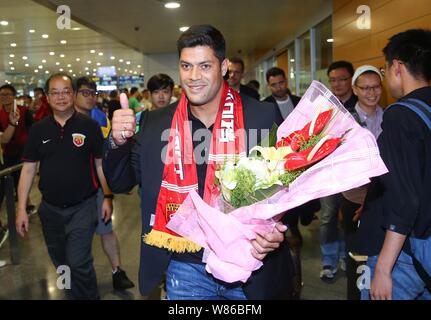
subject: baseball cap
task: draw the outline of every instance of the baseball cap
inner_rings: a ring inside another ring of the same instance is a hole
[[[352,78],[352,85],[354,85],[359,76],[368,71],[370,71],[374,72],[379,75],[380,79],[383,80],[383,77],[380,71],[375,67],[371,65],[363,65],[359,67],[358,67],[355,72]]]

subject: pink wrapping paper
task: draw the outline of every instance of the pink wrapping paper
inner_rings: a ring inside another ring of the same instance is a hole
[[[317,81],[314,81],[294,110],[279,128],[277,134],[278,140],[292,132],[303,127],[322,108],[330,105],[340,110],[330,122],[325,132],[337,137],[350,130],[345,137],[345,141],[330,155],[306,170],[289,187],[278,192],[269,198],[249,206],[236,209],[228,214],[223,213],[221,207],[216,204],[212,207],[205,203],[196,192],[192,191],[168,224],[168,228],[205,248],[204,257],[206,264],[206,270],[218,279],[230,283],[238,281],[246,282],[252,272],[262,266],[262,262],[254,258],[251,254],[252,246],[250,241],[256,238],[256,233],[263,234],[272,231],[276,222],[286,211],[314,199],[330,195],[361,186],[370,182],[370,178],[384,174],[388,171],[380,157],[375,138],[370,131],[359,126],[354,119],[345,109],[338,100],[327,88]]]

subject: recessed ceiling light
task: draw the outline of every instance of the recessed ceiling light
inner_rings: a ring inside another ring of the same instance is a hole
[[[82,29],[78,27],[74,27],[75,28],[71,28],[73,29],[71,30],[78,31]]]
[[[76,77],[76,74],[71,75],[74,77]]]
[[[180,3],[176,2],[169,2],[164,5],[165,7],[166,8],[171,9],[175,9],[180,7],[181,6]]]
[[[42,63],[46,63],[46,60],[44,59],[43,58]]]
[[[90,73],[88,72],[86,72],[86,75],[90,75]]]
[[[127,65],[131,65],[129,64],[132,62],[128,61],[126,63]]]
[[[16,56],[14,54],[10,54],[9,57],[14,58]]]
[[[69,69],[72,65],[71,64],[67,64],[67,66]]]
[[[18,45],[15,43],[11,43],[10,46],[12,47],[16,47]]]
[[[119,68],[116,69],[121,70],[120,66]]]
[[[129,69],[124,69],[125,72],[129,71],[127,70]]]
[[[44,67],[41,65],[39,65],[38,68],[41,69]]]
[[[93,72],[96,72],[98,70],[95,68],[93,68]]]
[[[137,68],[141,68],[141,65],[138,65]]]
[[[37,73],[40,71],[37,69],[35,69],[34,72]]]
[[[182,32],[184,32],[188,30],[189,28],[189,26],[182,26],[184,27],[180,27],[179,30]]]
[[[329,44],[330,43],[334,42],[334,39],[332,38],[330,38],[326,40]]]
[[[50,37],[49,36],[48,34],[42,34],[42,38],[46,39]]]
[[[93,49],[89,51],[91,52],[89,53],[93,53],[97,52]]]
[[[103,56],[103,52],[99,52],[98,54],[99,56]]]
[[[10,23],[8,21],[2,20],[4,21],[0,21],[0,25],[5,26],[6,26]]]
[[[122,59],[118,59],[120,60],[118,61],[122,63],[124,60]]]
[[[26,65],[25,63],[25,67],[29,67],[29,66],[28,62]]]
[[[23,56],[22,58],[23,60],[27,60],[29,58],[27,56]]]
[[[290,62],[295,62],[295,59],[290,59]]]
[[[85,70],[89,70],[89,68],[87,67],[85,67]]]
[[[46,69],[45,74],[49,74],[49,71],[47,70]]]
[[[33,29],[29,29],[29,33],[35,33],[35,30]]]
[[[80,58],[76,58],[76,61],[80,61]]]
[[[62,44],[66,44],[68,42],[65,40],[61,40],[60,43]]]
[[[66,56],[64,54],[60,54],[60,57],[63,58]]]
[[[88,59],[87,64],[91,64],[92,62],[93,61],[89,60]]]
[[[9,65],[12,65],[14,63],[11,61],[9,61]]]
[[[73,70],[71,69],[70,68],[69,73],[73,73]]]
[[[50,53],[49,51],[49,55],[53,56],[54,54],[55,56],[55,52],[51,51]]]
[[[59,68],[59,71],[62,72],[63,72],[63,68]]]
[[[59,65],[60,65],[60,62],[57,62],[54,64]]]
[[[115,56],[111,56],[110,58],[111,60],[115,60]]]
[[[100,66],[102,64],[99,62],[98,61],[97,66]]]
[[[10,70],[15,70],[15,68],[14,67],[10,67]]]

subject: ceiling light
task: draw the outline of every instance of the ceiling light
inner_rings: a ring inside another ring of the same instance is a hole
[[[44,67],[41,65],[39,65],[38,68],[41,69]]]
[[[89,68],[87,67],[85,67],[85,70],[89,70]]]
[[[69,73],[73,73],[73,70],[71,69],[70,68]]]
[[[15,68],[14,67],[10,67],[10,70],[15,70]]]
[[[330,38],[326,40],[329,44],[330,43],[334,42],[334,39],[332,38]]]
[[[92,62],[93,61],[89,60],[88,59],[87,64],[91,64]]]
[[[64,54],[60,54],[60,58],[64,58],[66,56]]]
[[[189,28],[189,26],[182,26],[184,27],[180,27],[179,30],[182,32],[184,32],[188,30]]]
[[[8,21],[2,20],[4,21],[0,21],[0,25],[5,26],[6,26],[10,23]]]
[[[141,68],[141,65],[138,65],[137,68]]]
[[[129,64],[132,62],[128,61],[126,63],[127,65],[131,65]]]
[[[14,58],[16,56],[14,54],[10,54],[9,57]]]
[[[35,30],[33,29],[29,29],[29,33],[35,33]]]
[[[29,67],[29,64],[25,64],[25,67]]]
[[[37,73],[39,72],[38,69],[35,69],[34,72]]]
[[[71,28],[73,29],[71,30],[78,31],[82,29],[78,27],[74,27],[75,28]]]
[[[76,74],[71,75],[74,77],[76,77]]]
[[[63,68],[59,68],[59,71],[62,72],[63,72]]]
[[[93,49],[89,51],[91,52],[89,53],[93,53],[97,52]]]
[[[68,42],[65,40],[61,40],[60,43],[62,44],[66,44]]]
[[[42,38],[46,39],[50,37],[49,36],[48,34],[42,34]]]
[[[99,62],[98,61],[97,66],[100,66],[102,64]]]
[[[129,71],[127,70],[129,69],[124,69],[125,72]]]
[[[12,65],[14,63],[11,61],[9,61],[9,64]]]
[[[47,70],[46,69],[45,74],[49,74],[49,71]]]
[[[15,43],[11,43],[10,46],[12,47],[16,47],[18,45]]]
[[[180,3],[176,2],[169,2],[165,4],[164,7],[170,9],[176,9],[180,7],[181,6]]]
[[[90,75],[90,73],[88,72],[86,72],[86,75]]]
[[[22,58],[23,60],[27,60],[29,58],[27,56],[23,56]]]
[[[98,70],[94,68],[93,71],[94,72],[96,72]]]
[[[116,68],[119,70],[121,70],[121,68]]]
[[[99,56],[103,56],[103,52],[99,52],[98,54]]]
[[[51,52],[53,51],[49,52],[49,55],[53,56],[54,54],[55,56],[55,52]]]
[[[290,59],[290,62],[295,62],[295,59]]]
[[[59,65],[60,65],[60,62],[57,62],[54,64]]]
[[[46,63],[46,60],[44,59],[43,58],[42,63]]]
[[[110,58],[111,60],[115,60],[115,56],[111,56]]]
[[[118,59],[120,60],[118,61],[122,63],[124,60],[122,59]]]
[[[76,61],[80,61],[80,58],[76,58]]]

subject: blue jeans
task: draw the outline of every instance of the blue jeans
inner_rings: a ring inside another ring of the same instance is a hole
[[[321,205],[321,209],[320,214],[321,218],[320,233],[320,244],[322,256],[321,261],[323,266],[331,266],[332,268],[336,268],[339,260],[346,257],[344,237],[342,230],[338,227],[339,194],[330,196],[320,199]]]
[[[238,283],[230,285],[215,280],[210,274],[206,272],[204,264],[196,264],[171,260],[166,273],[166,288],[168,300],[247,300],[242,289],[242,284],[238,284]]]
[[[396,262],[392,271],[392,300],[431,300],[431,293],[426,288],[424,283],[415,270],[411,257],[402,251]],[[367,265],[370,269],[370,276],[373,278],[378,256],[372,256],[368,258]],[[363,289],[361,292],[361,300],[370,300],[370,289]]]

